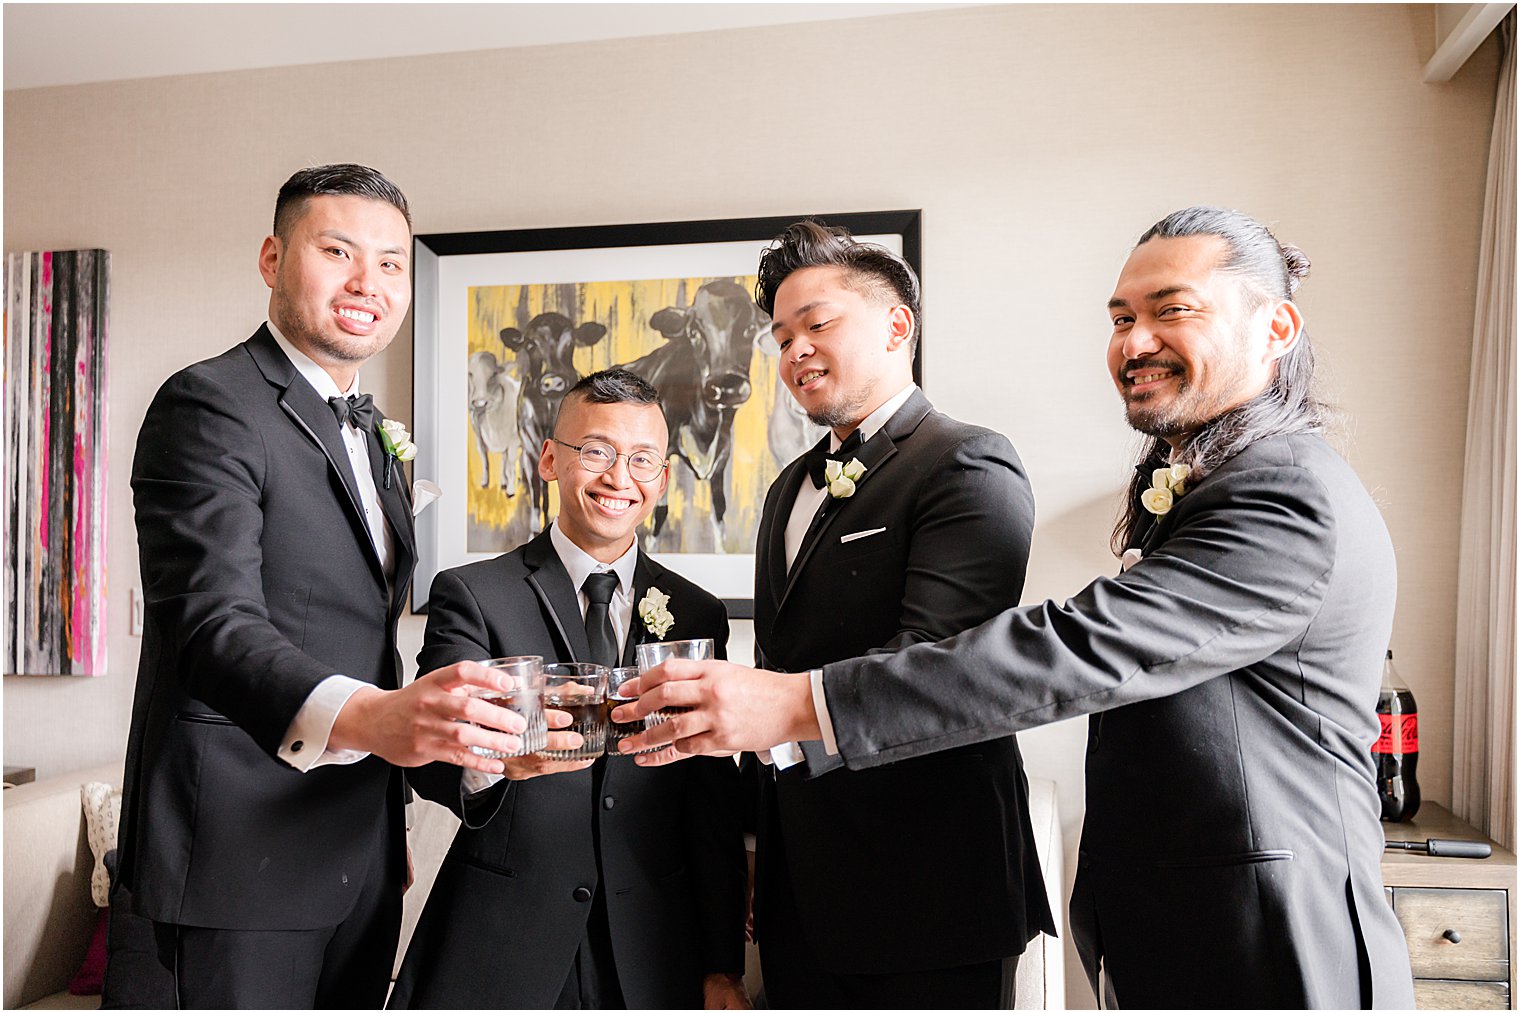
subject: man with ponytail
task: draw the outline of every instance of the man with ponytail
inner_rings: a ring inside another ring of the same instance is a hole
[[[1070,598],[1010,610],[956,637],[794,674],[763,673],[720,664],[673,662],[641,679],[639,712],[669,705],[694,707],[628,747],[673,740],[682,752],[765,748],[781,741],[819,740],[854,771],[954,748],[1078,715],[1089,715],[1087,807],[1069,922],[1090,980],[1106,1007],[1413,1008],[1410,966],[1403,934],[1382,892],[1382,838],[1370,746],[1376,735],[1375,700],[1395,606],[1395,558],[1383,520],[1356,475],[1321,435],[1327,412],[1313,394],[1313,353],[1294,294],[1310,264],[1245,214],[1198,206],[1169,215],[1145,233],[1128,259],[1109,304],[1112,330],[1106,361],[1132,427],[1148,436],[1114,538],[1123,568]]]

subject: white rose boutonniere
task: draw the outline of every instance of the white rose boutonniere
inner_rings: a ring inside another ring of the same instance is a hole
[[[657,637],[664,638],[674,624],[674,616],[667,608],[669,596],[655,587],[650,587],[638,605],[638,613],[648,632]]]
[[[836,499],[848,498],[854,495],[856,486],[867,469],[854,457],[843,463],[833,460],[826,462],[824,475],[829,495]]]
[[[1181,496],[1186,490],[1186,481],[1190,474],[1189,465],[1179,464],[1157,469],[1152,472],[1152,485],[1141,493],[1141,504],[1148,512],[1162,517],[1172,509],[1176,498]]]
[[[377,430],[385,454],[383,480],[383,485],[387,490],[391,487],[395,461],[408,462],[416,457],[417,449],[404,425],[393,419],[385,418],[380,421]]]
[[[379,425],[380,436],[385,450],[391,456],[403,462],[409,462],[415,458],[417,449],[404,425],[398,421],[388,418],[382,420]]]

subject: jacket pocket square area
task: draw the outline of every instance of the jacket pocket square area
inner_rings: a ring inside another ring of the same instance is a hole
[[[840,544],[846,544],[882,533],[886,531],[887,527],[879,527],[847,534],[840,537]]]

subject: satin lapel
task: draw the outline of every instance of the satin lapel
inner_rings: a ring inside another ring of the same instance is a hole
[[[641,549],[637,555],[637,560],[634,574],[633,607],[631,611],[630,622],[624,641],[624,645],[619,666],[636,666],[636,648],[639,643],[652,642],[654,638],[647,631],[638,613],[638,604],[651,587],[655,585],[664,570],[645,556]]]
[[[777,607],[779,611],[794,587],[798,577],[839,516],[849,511],[854,499],[853,495],[847,498],[837,499],[826,496],[814,521],[810,526],[786,579],[785,588]],[[896,442],[889,431],[890,426],[885,426],[877,434],[863,444],[855,457],[865,468],[865,472],[856,483],[856,496],[865,483],[873,480],[888,460],[897,454]],[[911,400],[898,414],[893,416],[894,420],[911,405]]]
[[[568,647],[571,656],[567,658],[545,659],[546,663],[578,661],[589,656],[589,645],[579,604],[578,594],[553,547],[547,528],[524,548],[524,563],[529,571],[526,579],[547,610],[563,643]]]
[[[356,482],[342,437],[331,409],[288,360],[264,327],[247,343],[250,353],[268,381],[281,390],[278,400],[279,407],[304,434],[321,449],[344,487],[351,520],[367,548],[372,571],[383,583],[385,579],[366,524]]]
[[[809,481],[803,457],[796,460],[778,477],[779,489],[776,501],[776,509],[764,517],[758,545],[761,551],[757,583],[769,591],[773,605],[778,611],[788,582],[785,542],[786,528],[798,494],[805,482]],[[826,448],[829,437],[825,436],[822,443]]]
[[[366,443],[372,470],[383,511],[391,526],[399,550],[410,560],[415,560],[416,554],[410,502],[406,487],[406,476],[401,462],[393,460],[391,488],[385,488],[384,469],[388,456],[383,449],[377,430],[366,434]],[[397,574],[403,573],[398,559]]]

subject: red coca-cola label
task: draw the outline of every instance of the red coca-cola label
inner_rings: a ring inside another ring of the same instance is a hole
[[[1372,747],[1372,753],[1404,755],[1418,752],[1418,714],[1379,714],[1381,728],[1379,737]]]

